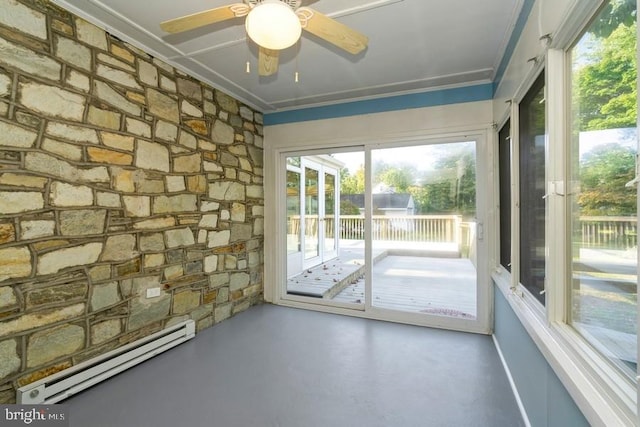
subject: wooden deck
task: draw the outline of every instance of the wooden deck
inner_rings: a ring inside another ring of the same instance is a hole
[[[288,279],[287,284],[287,290],[289,294],[329,299],[332,299],[350,284],[354,283],[365,275],[365,268],[364,249],[358,244],[350,246],[346,245],[340,251],[339,256],[322,264],[308,269],[299,274]],[[383,250],[376,250],[374,253],[374,263],[380,258],[387,255]]]
[[[373,288],[373,306],[395,310],[469,318],[476,317],[476,271],[470,260],[461,257],[455,246],[439,244],[437,245],[381,244],[377,241],[374,249]],[[287,280],[287,289],[289,294],[328,299],[344,303],[362,304],[364,300],[364,278],[365,272],[364,251],[361,241],[342,242],[339,257],[305,271]]]
[[[391,255],[385,257],[373,266],[372,305],[376,307],[404,311],[469,318],[476,317],[476,271],[469,259],[404,256]],[[364,279],[360,279],[356,283],[349,285],[333,299],[336,301],[357,303],[364,301]]]
[[[453,248],[444,246],[437,247],[417,246],[410,243],[381,245],[374,241],[374,262],[372,288],[372,306],[386,309],[467,318],[476,318],[476,270],[471,261],[461,257]],[[635,305],[628,303],[625,298],[635,297],[637,278],[635,274],[635,258],[627,259],[617,251],[583,249],[577,267],[581,270],[574,275],[585,295],[577,295],[579,304],[574,308],[579,310],[574,326],[594,345],[601,349],[613,359],[632,365],[637,364],[637,335],[632,333],[636,328]],[[348,241],[341,243],[340,257],[308,270],[288,281],[289,293],[326,299],[349,304],[363,304],[365,300],[365,260],[362,242]],[[611,271],[610,275],[603,279],[599,271]],[[620,314],[616,318],[611,313]]]

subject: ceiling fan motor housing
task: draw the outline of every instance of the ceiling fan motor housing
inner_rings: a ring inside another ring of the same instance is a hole
[[[280,50],[290,47],[298,41],[301,35],[302,29],[300,19],[289,5],[279,0],[264,0],[257,5],[253,7],[246,17],[245,24],[247,34],[255,43],[264,48],[272,50]]]

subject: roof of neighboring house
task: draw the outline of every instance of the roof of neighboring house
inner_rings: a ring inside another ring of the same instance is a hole
[[[413,197],[407,193],[400,194],[396,193],[385,193],[383,194],[373,194],[373,201],[374,209],[406,209],[410,206],[410,202]],[[342,194],[340,198],[343,201],[349,201],[362,210],[364,207],[364,194]]]

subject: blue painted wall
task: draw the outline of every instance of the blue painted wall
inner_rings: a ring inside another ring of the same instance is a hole
[[[264,114],[264,125],[273,125],[313,120],[317,120],[401,110],[456,104],[468,102],[491,100],[493,96],[493,84],[483,84],[471,86],[438,90],[359,101],[280,112]]]
[[[494,286],[495,312],[494,332],[532,426],[537,427],[545,426],[550,427],[576,427],[589,426],[589,424],[524,328],[500,290]]]

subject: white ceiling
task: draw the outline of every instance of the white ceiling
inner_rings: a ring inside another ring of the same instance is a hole
[[[125,0],[53,0],[58,4],[104,28],[111,33],[131,43],[230,94],[263,112],[281,111],[326,104],[418,92],[440,88],[493,82],[524,0],[303,0],[302,5],[311,7],[369,36],[369,49],[354,57],[307,33],[298,45],[281,52],[279,70],[275,76],[261,77],[257,76],[257,47],[245,39],[244,17],[179,34],[169,36],[159,28],[159,22],[242,0],[159,0],[147,1]],[[251,74],[246,73],[246,61],[251,62]],[[299,83],[293,81],[296,69],[299,73]]]

